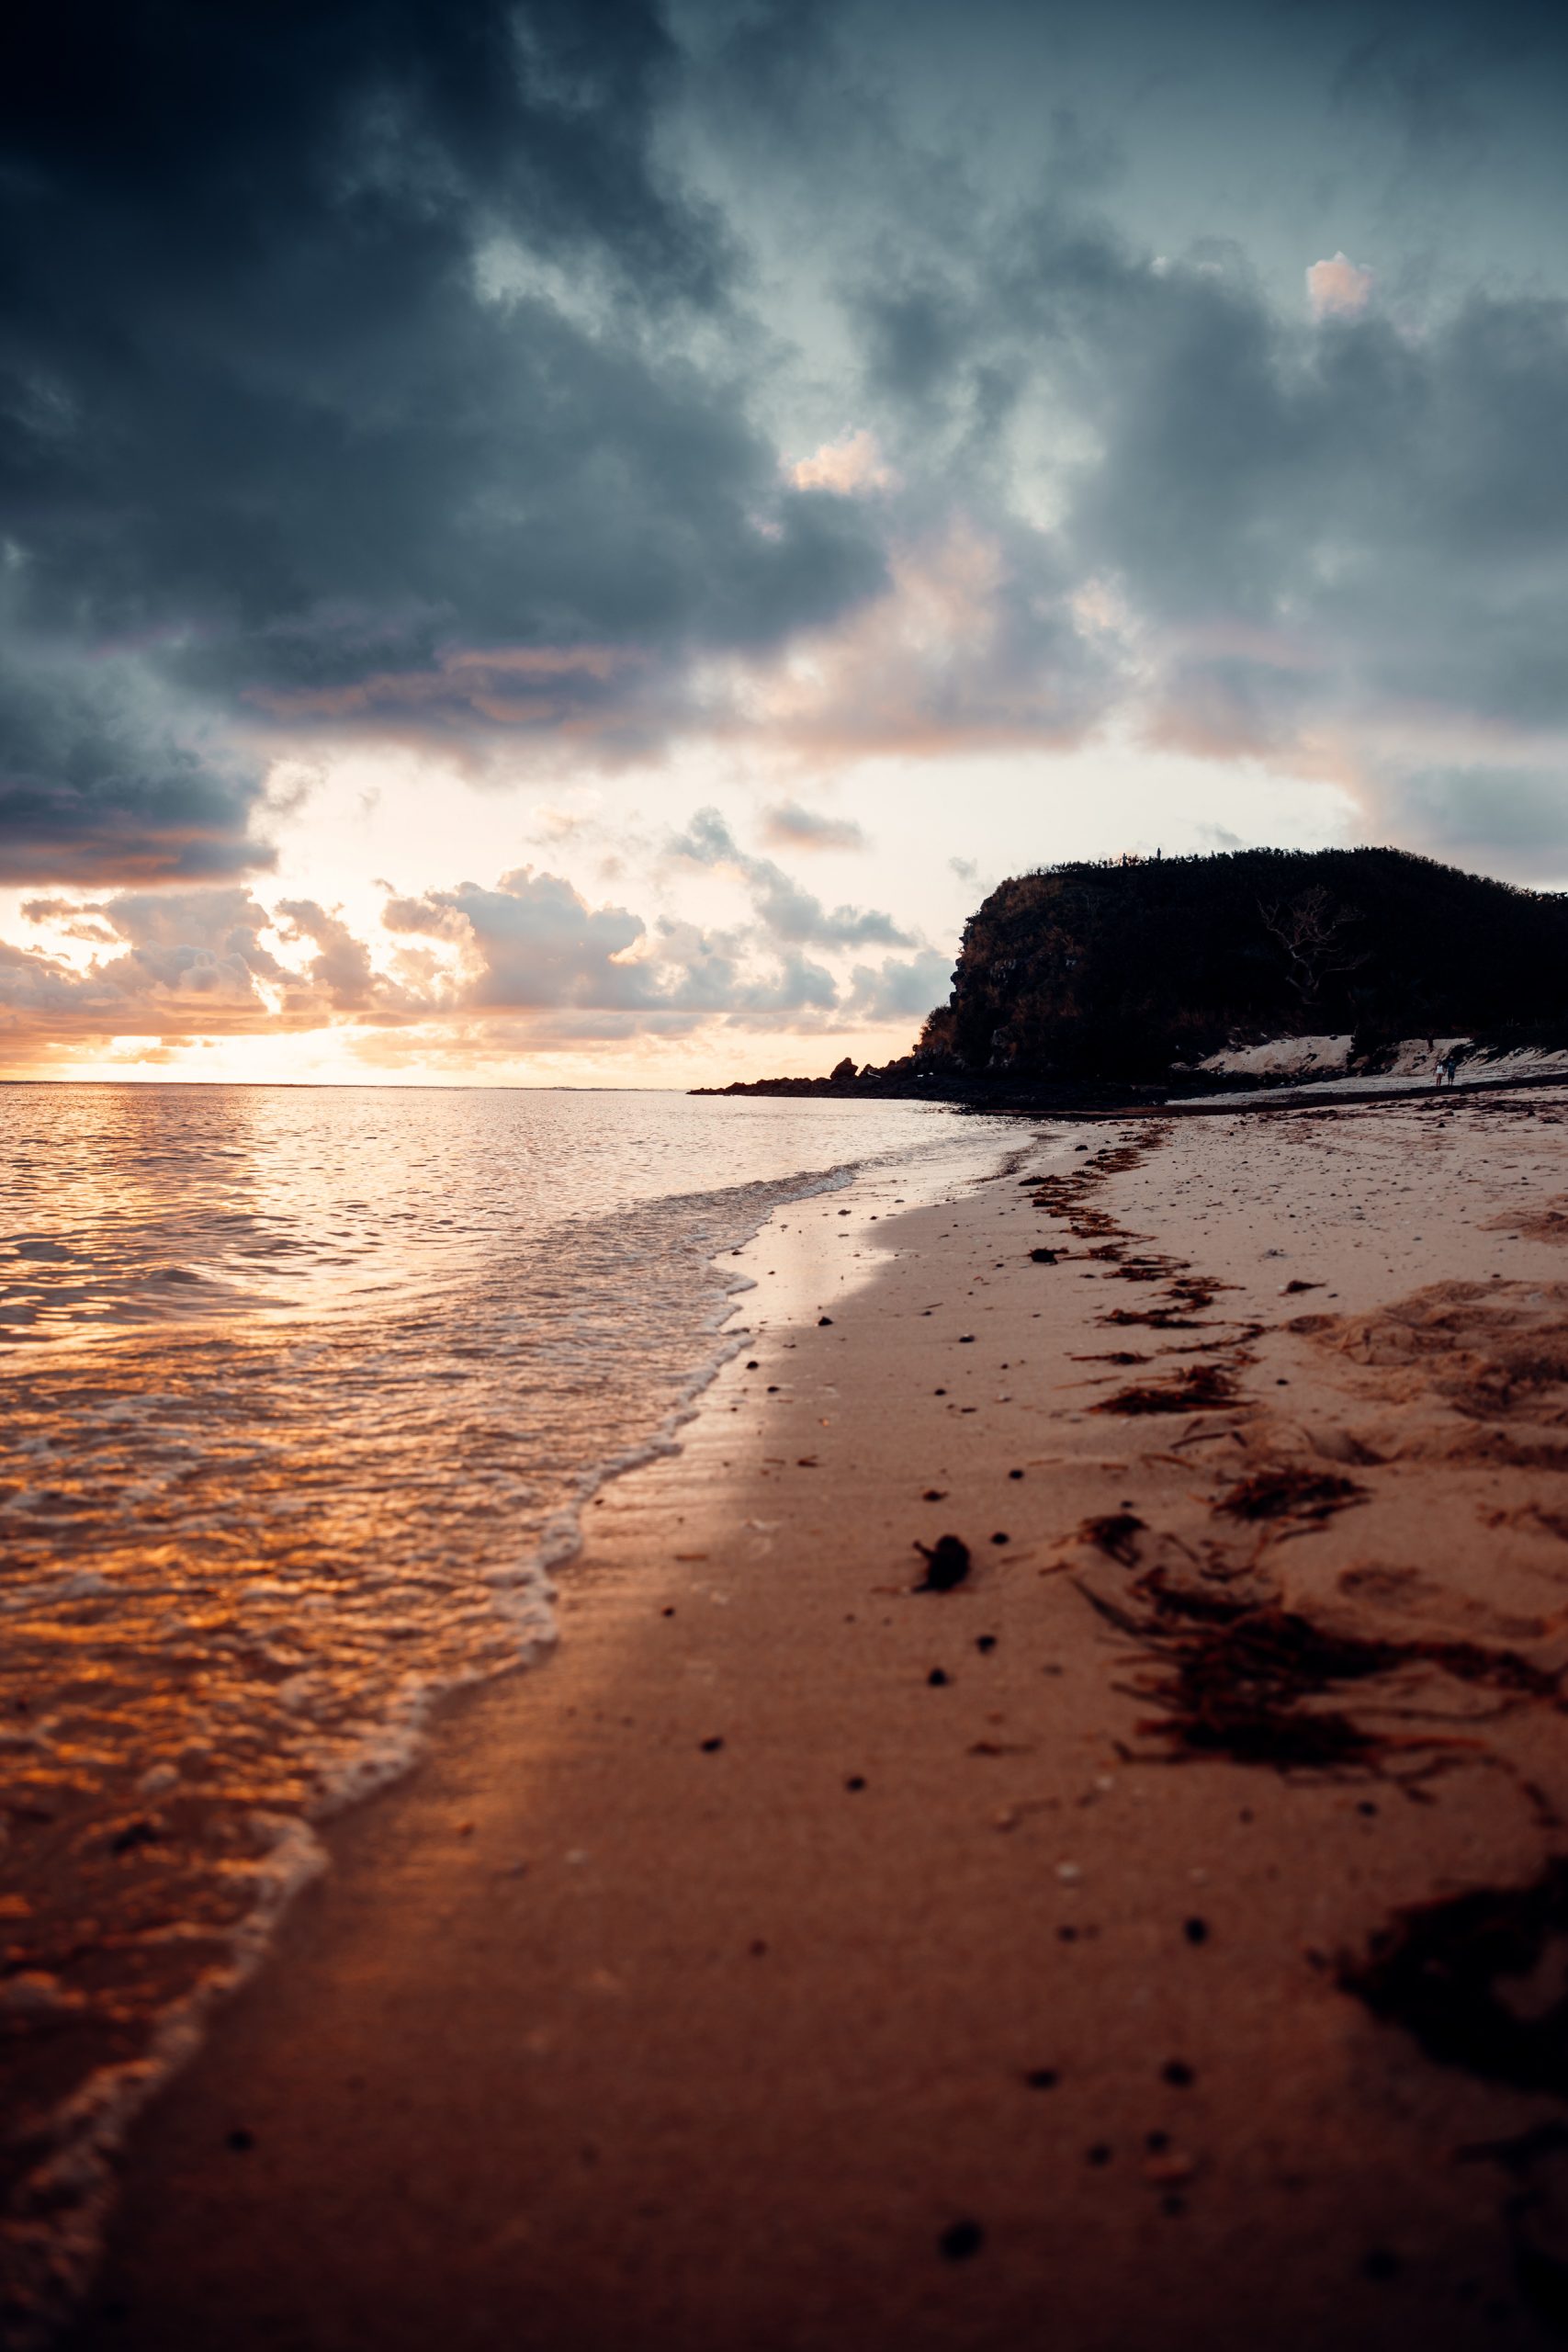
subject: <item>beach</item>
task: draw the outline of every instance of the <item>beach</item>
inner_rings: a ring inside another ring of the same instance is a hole
[[[270,1958],[131,2139],[109,2256],[76,2346],[530,2347],[530,2352],[885,2352],[885,2347],[1351,2346],[1541,2343],[1568,2296],[1560,1962],[1568,1903],[1553,1874],[1568,1800],[1559,1686],[1568,1623],[1568,1090],[1020,1127],[992,1177],[909,1215],[863,1185],[788,1204],[735,1257],[749,1343],[716,1377],[679,1448],[603,1489],[556,1599],[560,1641],[547,1665],[457,1697],[412,1775],[328,1828],[331,1869],[299,1899]]]

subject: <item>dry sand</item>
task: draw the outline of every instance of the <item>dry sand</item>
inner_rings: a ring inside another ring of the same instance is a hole
[[[334,1867],[138,2139],[115,2247],[83,2346],[420,2352],[916,2352],[1540,2344],[1567,2290],[1568,2233],[1553,2217],[1568,2108],[1561,1964],[1568,1772],[1556,1677],[1568,1655],[1568,1093],[1043,1130],[1022,1166],[951,1205],[889,1221],[881,1195],[798,1204],[754,1244],[753,1345],[716,1382],[681,1453],[608,1490],[562,1589],[563,1644],[550,1665],[455,1706],[420,1771],[333,1833]],[[918,1592],[921,1542],[948,1532],[971,1547],[973,1573],[952,1593]],[[1486,1888],[1536,1891],[1517,1903],[1397,1915]]]

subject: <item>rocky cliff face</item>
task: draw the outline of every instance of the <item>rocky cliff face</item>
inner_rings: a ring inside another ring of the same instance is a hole
[[[1568,899],[1514,888],[1389,848],[1311,853],[1253,851],[1206,857],[1063,865],[1000,884],[967,923],[949,1002],[930,1015],[913,1059],[918,1070],[1057,1079],[1146,1078],[1212,1053],[1236,1036],[1353,1032],[1359,1052],[1429,1030],[1494,1031],[1516,1023],[1559,1024],[1568,1017]]]

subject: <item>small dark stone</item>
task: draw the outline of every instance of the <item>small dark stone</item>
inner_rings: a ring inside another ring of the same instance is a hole
[[[929,1488],[923,1492],[922,1499],[929,1501],[935,1501],[947,1498],[947,1490],[941,1490],[933,1488]]]
[[[660,1612],[666,1618],[673,1617],[676,1613],[674,1606],[665,1606]]]
[[[982,1654],[987,1654],[997,1646],[997,1636],[987,1634],[976,1637],[976,1647]]]
[[[1021,1468],[1014,1468],[1008,1473],[1010,1479],[1016,1481],[1023,1479],[1025,1474]]]
[[[948,1393],[944,1386],[940,1386],[932,1391],[934,1396],[944,1396]]]
[[[1028,2071],[1024,2077],[1026,2086],[1034,2089],[1050,2089],[1055,2087],[1059,2080],[1058,2071],[1053,2068],[1038,2068]]]
[[[975,1335],[960,1335],[958,1344],[973,1344],[974,1340]]]
[[[823,1328],[831,1326],[832,1318],[826,1316],[818,1317],[818,1328]]]
[[[718,1735],[704,1739],[700,1744],[701,1752],[707,1753],[716,1752],[724,1747],[724,1738]]]
[[[745,1368],[748,1370],[753,1370],[761,1368],[758,1360],[748,1360]]]
[[[1004,1532],[998,1532],[993,1534],[990,1540],[993,1545],[1006,1545],[1010,1540],[1010,1535]]]
[[[1210,1930],[1207,1923],[1201,1917],[1192,1917],[1184,1921],[1183,1932],[1188,1942],[1195,1946],[1204,1944],[1208,1940]]]
[[[852,1792],[863,1791],[867,1785],[864,1776],[858,1774],[849,1776],[844,1783],[846,1790]]]
[[[937,1666],[931,1670],[927,1679],[929,1687],[937,1688],[949,1686],[950,1678],[944,1669]]]
[[[1057,1262],[1057,1253],[1052,1249],[1043,1247],[1032,1249],[1030,1252],[1031,1261],[1039,1264],[1053,1265]]]
[[[968,1547],[955,1534],[944,1533],[930,1547],[918,1542],[914,1546],[927,1563],[926,1576],[915,1590],[943,1592],[953,1589],[968,1577],[971,1562]]]
[[[1176,2087],[1190,2087],[1195,2080],[1194,2071],[1188,2064],[1179,2060],[1172,2060],[1166,2064],[1162,2071],[1163,2078],[1167,2084]]]
[[[1371,2280],[1388,2280],[1397,2276],[1402,2267],[1399,2256],[1389,2248],[1378,2247],[1369,2251],[1364,2259],[1362,2267],[1364,2276]]]
[[[748,1948],[750,1956],[758,1957],[766,1956],[768,1950],[768,1946],[765,1940],[760,1938],[752,1939]]]
[[[779,1393],[778,1384],[770,1384],[766,1393],[773,1394]]]
[[[236,2127],[226,2134],[226,2143],[231,2150],[243,2153],[251,2151],[255,2145],[254,2136],[252,2131],[244,2127]]]
[[[146,1819],[136,1819],[110,1838],[108,1841],[109,1850],[116,1855],[124,1854],[142,1846],[159,1841],[163,1833],[154,1823]]]
[[[957,2262],[971,2258],[980,2251],[985,2242],[985,2234],[982,2225],[970,2218],[952,2222],[942,2233],[939,2241],[940,2252],[946,2260]]]
[[[1091,2145],[1086,2152],[1086,2160],[1090,2165],[1100,2166],[1108,2165],[1112,2159],[1112,2151],[1109,2143],[1098,2143]]]

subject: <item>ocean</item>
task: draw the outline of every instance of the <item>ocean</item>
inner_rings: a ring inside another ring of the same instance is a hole
[[[745,1330],[745,1296],[724,1261],[784,1203],[870,1174],[911,1205],[994,1167],[1015,1128],[915,1103],[513,1091],[18,1085],[0,1088],[0,2222],[18,2333],[78,2286],[112,2186],[106,2160],[137,2106],[192,2046],[209,2005],[256,1962],[283,1904],[321,1861],[312,1824],[407,1765],[440,1692],[524,1664],[554,1637],[549,1578],[570,1576],[579,1506],[601,1481],[673,1442],[680,1419]]]

